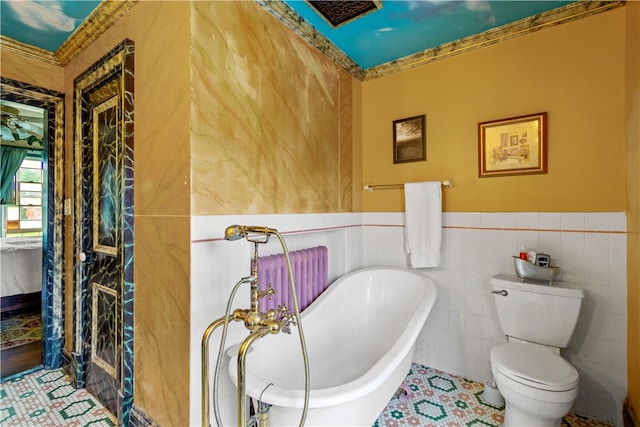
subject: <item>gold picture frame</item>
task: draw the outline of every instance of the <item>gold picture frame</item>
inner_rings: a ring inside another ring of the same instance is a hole
[[[482,122],[478,124],[479,163],[479,177],[487,177],[532,174],[547,174],[547,112],[533,114],[497,120]]]
[[[420,161],[426,161],[426,114],[397,120],[393,120],[393,164]]]

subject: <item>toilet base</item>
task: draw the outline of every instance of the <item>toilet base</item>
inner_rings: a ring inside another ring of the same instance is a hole
[[[529,413],[525,413],[515,406],[511,405],[507,402],[505,408],[504,421],[503,426],[508,427],[521,427],[525,426],[534,427],[559,427],[563,417],[557,418],[542,418],[539,413],[533,416]]]
[[[578,393],[578,387],[565,391],[557,392],[536,389],[522,384],[504,375],[493,367],[493,373],[498,387],[505,400],[505,406],[504,427],[515,427],[556,427],[560,426],[563,417],[569,412]]]

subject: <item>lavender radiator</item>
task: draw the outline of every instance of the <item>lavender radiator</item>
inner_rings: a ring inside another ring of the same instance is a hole
[[[294,251],[289,253],[296,289],[299,308],[301,312],[322,293],[328,287],[328,249],[322,246]],[[259,308],[263,312],[272,308],[276,308],[285,301],[289,310],[293,311],[293,302],[289,282],[286,260],[284,254],[279,254],[258,258],[258,283],[260,290],[266,290],[270,283],[276,292],[272,300],[267,297],[261,299]]]

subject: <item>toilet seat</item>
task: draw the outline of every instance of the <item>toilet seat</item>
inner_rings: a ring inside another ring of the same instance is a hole
[[[522,384],[538,389],[552,391],[567,391],[577,387],[579,379],[577,370],[559,355],[548,349],[532,345],[513,342],[496,346],[491,352],[491,362],[493,367],[504,375]]]

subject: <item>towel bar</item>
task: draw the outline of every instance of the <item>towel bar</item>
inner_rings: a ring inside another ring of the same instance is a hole
[[[377,185],[369,184],[363,187],[364,190],[371,192],[375,189],[389,189],[404,188],[404,184],[381,184]],[[453,179],[449,179],[447,180],[441,181],[442,186],[449,188],[452,188],[454,185]]]

